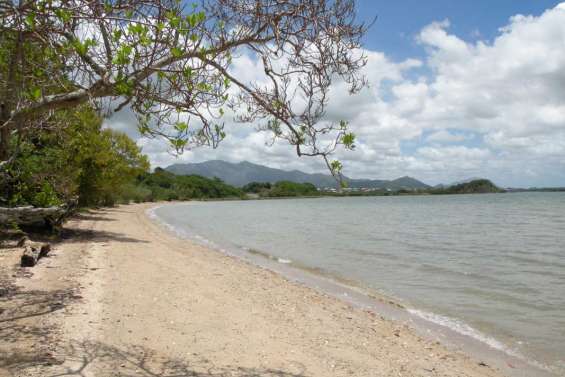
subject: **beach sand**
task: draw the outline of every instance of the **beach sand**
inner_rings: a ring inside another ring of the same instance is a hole
[[[19,253],[5,249],[0,250],[0,261],[3,290],[0,294],[0,376],[195,376],[199,377],[390,376],[502,376],[495,369],[438,343],[420,337],[405,325],[384,319],[380,315],[355,308],[337,299],[240,260],[175,237],[147,217],[146,210],[156,204],[139,204],[95,211],[80,215],[67,224],[66,240],[55,245],[52,256],[41,261],[36,267],[24,270],[15,267]]]

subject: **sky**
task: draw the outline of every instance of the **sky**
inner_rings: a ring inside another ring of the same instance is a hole
[[[362,22],[378,18],[363,39],[363,49],[369,61],[363,71],[371,85],[353,97],[338,88],[330,91],[329,116],[347,120],[357,136],[356,150],[336,153],[344,167],[345,175],[356,178],[391,179],[408,175],[430,184],[449,183],[472,177],[487,178],[504,187],[565,186],[565,2],[540,0],[485,0],[373,1],[358,1],[358,17]],[[217,149],[195,149],[177,157],[170,153],[167,143],[162,140],[141,138],[135,131],[135,118],[124,110],[105,121],[107,126],[127,132],[150,158],[153,167],[185,162],[197,162],[218,159],[234,162],[248,161],[286,170],[297,169],[309,172],[326,172],[320,159],[296,156],[291,147],[280,143],[268,148],[265,144],[267,136],[256,132],[253,125],[238,124],[226,118],[228,136]],[[234,62],[234,68],[252,81],[258,63],[248,59]]]

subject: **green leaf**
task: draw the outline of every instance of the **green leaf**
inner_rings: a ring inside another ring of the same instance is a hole
[[[78,40],[74,40],[72,43],[73,47],[78,54],[82,56],[86,55],[88,50],[88,46],[85,42],[84,44],[82,43]]]
[[[183,71],[183,76],[184,74],[185,78],[190,79],[192,77],[193,73],[192,68],[190,67],[186,67]]]
[[[332,160],[330,164],[330,168],[332,172],[332,173],[337,174],[341,172],[343,167],[343,166],[340,161],[336,160]]]
[[[183,52],[180,48],[176,47],[174,47],[170,49],[171,53],[174,58],[180,58],[182,56]]]
[[[355,139],[355,135],[352,133],[346,133],[342,136],[341,141],[346,149],[350,149],[350,150],[354,149],[355,145],[354,146]]]
[[[36,101],[40,99],[41,97],[41,89],[37,87],[35,88],[33,88],[30,93],[31,98]]]
[[[118,50],[113,60],[113,63],[119,65],[125,65],[129,63],[130,61],[130,55],[133,49],[131,46],[127,45],[122,45]]]
[[[34,29],[35,25],[35,14],[33,13],[29,13],[25,18],[25,23],[30,29]]]
[[[115,85],[116,94],[121,95],[126,95],[128,96],[132,94],[133,88],[133,83],[129,82],[126,80],[119,80]]]
[[[71,19],[71,15],[70,11],[63,9],[60,8],[55,10],[55,14],[58,19],[64,23],[66,23],[70,21]]]
[[[185,122],[177,122],[174,127],[177,131],[182,132],[186,131],[188,127],[188,124]]]

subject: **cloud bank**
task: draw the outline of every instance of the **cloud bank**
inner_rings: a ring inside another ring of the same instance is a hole
[[[352,152],[340,153],[336,156],[344,162],[346,176],[369,178],[394,178],[404,175],[414,176],[431,184],[454,181],[473,176],[487,177],[504,186],[565,185],[565,2],[537,17],[518,15],[511,17],[494,40],[469,42],[450,33],[450,22],[446,20],[425,26],[415,38],[425,51],[424,58],[395,62],[380,51],[365,51],[369,61],[364,71],[371,85],[356,96],[350,96],[339,81],[331,89],[331,98],[327,113],[328,120],[348,120],[351,128],[358,136],[357,149]],[[235,162],[246,160],[279,168],[324,171],[321,161],[309,158],[298,158],[289,146],[282,144],[266,147],[267,136],[255,132],[253,126],[231,122],[227,113],[227,137],[217,150],[201,149],[187,152],[177,159],[168,153],[166,142],[159,140],[137,139],[154,166],[165,166],[174,162],[222,159]],[[234,69],[248,81],[260,80],[261,64],[246,56],[234,60]],[[116,114],[107,121],[108,126],[125,131],[135,137],[135,118],[126,112]]]

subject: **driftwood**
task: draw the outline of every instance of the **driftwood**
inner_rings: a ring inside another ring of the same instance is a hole
[[[58,206],[43,208],[38,208],[30,206],[10,208],[4,207],[0,207],[0,225],[6,226],[15,225],[29,227],[45,228],[49,230],[53,230],[60,227],[66,217],[71,213],[72,207],[65,205]]]
[[[21,267],[31,267],[35,266],[40,259],[48,255],[51,249],[51,244],[42,244],[31,242],[25,236],[17,245],[23,244],[21,245],[25,248],[21,257]]]

